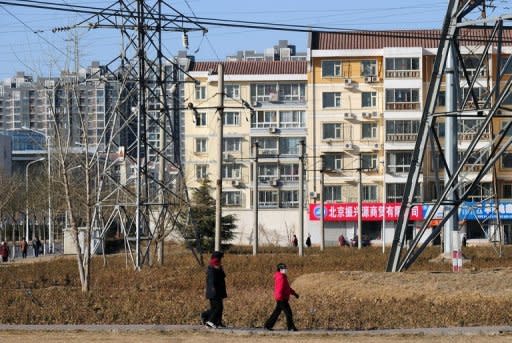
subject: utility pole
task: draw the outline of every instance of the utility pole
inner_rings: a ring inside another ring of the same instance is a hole
[[[321,178],[320,183],[320,196],[321,208],[320,219],[321,223],[320,234],[320,250],[323,251],[325,247],[325,239],[324,235],[325,231],[324,212],[324,200],[325,202],[324,196],[325,164],[325,155],[321,155],[321,169],[320,174]]]
[[[445,153],[448,170],[445,171],[445,184],[447,184],[451,176],[455,171],[458,165],[457,134],[458,136],[458,119],[454,116],[447,116],[445,120],[446,133],[445,138]],[[448,52],[446,64],[446,112],[453,112],[457,110],[457,89],[460,87],[458,79],[458,69],[453,44],[451,42]],[[452,217],[448,218],[444,227],[444,256],[451,259],[451,253],[454,247],[453,237],[453,233],[458,231],[458,215],[455,211]],[[456,199],[455,194],[456,188],[452,187],[446,199],[454,202]],[[451,205],[449,205],[447,210],[451,210]]]
[[[223,145],[223,130],[224,108],[224,70],[222,64],[218,64],[218,106],[217,110],[218,114],[218,135],[219,139],[218,158],[218,177],[216,183],[216,211],[215,234],[215,250],[220,252],[221,246],[221,231],[222,209],[222,189]]]
[[[358,225],[357,232],[358,240],[357,238],[358,249],[362,249],[362,166],[362,157],[360,152],[359,154],[359,158],[358,179]]]
[[[301,139],[300,144],[299,171],[299,182],[300,188],[298,196],[299,204],[299,240],[298,244],[299,250],[299,256],[304,256],[304,251],[303,247],[304,243],[304,188],[304,168],[305,146],[305,141]]]
[[[256,141],[253,145],[253,154],[254,158],[253,167],[253,198],[254,220],[254,232],[253,251],[253,255],[257,255],[258,251],[259,237],[259,204],[258,191],[259,193],[258,186],[258,163],[259,145]]]

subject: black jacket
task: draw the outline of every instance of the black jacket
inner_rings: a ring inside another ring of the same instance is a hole
[[[206,288],[206,299],[222,299],[227,297],[226,287],[225,280],[225,274],[222,268],[215,268],[209,265],[207,269]]]

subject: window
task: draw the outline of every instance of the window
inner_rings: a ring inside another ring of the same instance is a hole
[[[377,199],[377,185],[363,185],[362,188],[362,197],[363,201],[376,201]]]
[[[386,184],[386,202],[401,202],[404,195],[405,189],[405,184],[403,183],[388,183],[390,184]]]
[[[341,61],[322,61],[322,77],[341,77],[342,72]]]
[[[361,138],[364,139],[373,139],[377,138],[377,124],[375,123],[363,123],[362,125]]]
[[[240,126],[240,112],[224,112],[224,125],[227,126]]]
[[[386,110],[420,110],[419,95],[419,89],[404,88],[406,89],[386,89]]]
[[[322,107],[325,108],[337,108],[341,107],[341,92],[323,92],[322,95]]]
[[[483,102],[487,100],[487,98],[489,95],[488,89],[484,87],[473,87],[473,91],[479,103],[483,104]],[[463,88],[462,89],[462,98],[464,99],[467,95],[469,91],[469,87],[465,87]],[[474,100],[472,94],[470,94],[468,100],[469,103],[473,103]]]
[[[283,164],[285,165],[280,165],[280,179],[284,182],[297,182],[299,179],[299,168],[298,164]]]
[[[503,184],[502,187],[502,198],[507,199],[511,199],[512,197],[512,184]]]
[[[435,105],[442,107],[446,106],[446,91],[439,91],[438,97],[437,100],[437,104]]]
[[[258,167],[258,182],[261,183],[269,183],[273,180],[277,179],[279,177],[278,172],[278,168],[277,164],[260,164]]]
[[[201,180],[209,178],[208,177],[208,165],[204,164],[199,164],[195,166],[196,178],[197,180]]]
[[[414,135],[414,140],[419,130],[420,120],[386,120],[386,134],[391,135]]]
[[[195,152],[198,153],[206,153],[207,151],[207,145],[208,139],[206,138],[196,138],[195,141]]]
[[[375,92],[362,92],[362,102],[361,106],[364,107],[376,107],[377,103],[377,93]]]
[[[263,128],[276,127],[278,126],[277,119],[277,112],[275,111],[257,111],[255,116],[253,116],[252,125],[253,128]]]
[[[361,61],[361,71],[360,75],[363,76],[377,76],[377,61],[375,60],[365,60]]]
[[[295,208],[299,207],[298,191],[296,190],[286,190],[280,192],[280,198],[281,200],[280,207],[285,208]]]
[[[224,89],[225,97],[225,98],[232,99],[239,99],[240,97],[240,85],[236,84],[231,84],[233,85],[225,85]]]
[[[264,102],[278,100],[278,93],[277,84],[251,84],[251,102]]]
[[[268,208],[277,207],[278,205],[278,192],[276,191],[260,191],[258,195],[259,205],[259,207],[264,208]]]
[[[501,130],[505,130],[507,125],[510,122],[506,121],[502,121],[501,124]],[[505,136],[512,136],[512,125],[511,128],[510,126],[506,132],[505,131]]]
[[[278,84],[279,92],[279,100],[286,102],[301,102],[305,101],[305,84],[294,83],[294,84]]]
[[[502,163],[502,168],[512,168],[512,153],[503,153],[501,157]]]
[[[385,76],[388,78],[415,78],[420,77],[419,62],[419,58],[386,58],[385,64],[386,68]]]
[[[222,205],[227,207],[230,206],[240,206],[241,204],[241,192],[239,191],[224,191],[222,195],[223,204]]]
[[[241,150],[241,138],[237,137],[230,137],[228,138],[224,138],[223,147],[223,151],[226,152],[240,152]]]
[[[224,163],[222,167],[223,171],[223,178],[226,179],[233,179],[237,180],[241,178],[241,165],[239,164],[228,164]]]
[[[342,132],[343,124],[341,123],[326,123],[324,124],[323,125],[323,139],[342,139]]]
[[[395,152],[387,152],[387,159],[386,163],[387,167],[387,173],[408,173],[412,162],[412,158],[413,152],[411,151],[399,151]]]
[[[324,201],[327,202],[341,202],[342,200],[342,186],[340,185],[331,185],[327,186],[324,186]]]
[[[323,155],[324,167],[325,170],[339,170],[343,168],[343,157],[341,153],[335,153],[333,154],[327,154]]]
[[[259,147],[259,154],[262,155],[277,155],[278,153],[278,148],[277,146],[278,142],[277,138],[269,137],[261,137],[257,138],[253,138],[252,140],[252,144],[253,144],[258,141]]]
[[[279,139],[279,153],[282,155],[299,155],[299,147],[301,143],[301,141],[305,139],[301,137],[283,137]]]
[[[305,111],[282,111],[279,113],[280,117],[280,121],[279,126],[282,128],[300,128],[305,126]]]
[[[206,99],[206,87],[204,86],[196,85],[195,88],[195,99],[198,100],[202,100]]]
[[[206,112],[196,112],[195,115],[195,126],[198,127],[203,127],[207,126],[207,116]]]
[[[362,153],[361,156],[361,160],[362,168],[365,169],[376,169],[377,167],[377,154],[371,153]]]

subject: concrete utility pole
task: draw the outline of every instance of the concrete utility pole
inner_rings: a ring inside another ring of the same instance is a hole
[[[325,231],[324,212],[324,200],[325,202],[324,196],[325,164],[325,155],[321,155],[321,169],[320,174],[321,178],[320,185],[320,200],[321,204],[320,219],[321,226],[320,231],[320,250],[323,251],[325,247],[325,240],[324,235]]]
[[[259,237],[259,216],[258,211],[259,213],[258,180],[258,163],[259,145],[256,141],[253,145],[253,154],[254,158],[253,167],[253,198],[254,220],[254,232],[253,251],[253,255],[257,255],[258,251]]]
[[[29,167],[33,164],[44,160],[44,158],[39,158],[39,159],[32,161],[28,162],[26,166],[25,180],[26,186],[26,211],[25,215],[26,227],[26,240],[29,241],[29,204],[28,200],[29,196],[29,189],[28,185],[29,175],[28,170],[29,172]]]
[[[218,158],[218,177],[216,183],[216,211],[215,234],[215,250],[220,252],[221,246],[221,231],[222,209],[222,190],[223,146],[223,130],[224,108],[224,70],[222,64],[218,64],[218,106],[217,110],[218,114],[218,135],[219,139]]]
[[[358,250],[362,248],[362,166],[362,157],[360,152],[359,154],[359,158],[358,179],[358,223],[357,234],[358,238],[357,242],[358,246]]]
[[[299,256],[304,256],[304,190],[305,186],[304,181],[304,168],[305,146],[305,141],[301,139],[300,144],[299,171],[299,182],[300,188],[298,196],[299,206],[299,239],[298,237]]]
[[[453,112],[457,110],[457,101],[459,84],[458,75],[458,67],[454,50],[453,43],[449,47],[446,65],[446,112]],[[458,133],[457,117],[453,116],[447,116],[445,120],[446,133],[445,138],[445,155],[449,173],[446,170],[444,180],[446,185],[450,178],[450,174],[453,174],[457,167],[458,161],[457,137]],[[447,221],[444,227],[444,253],[445,257],[451,258],[451,254],[454,247],[452,241],[454,232],[458,231],[458,215],[456,211]],[[455,201],[455,189],[453,186],[451,191],[447,196],[447,200]],[[448,205],[448,212],[452,207]]]

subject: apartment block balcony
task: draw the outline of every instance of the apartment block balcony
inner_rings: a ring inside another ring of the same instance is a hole
[[[421,109],[421,104],[418,102],[387,102],[386,105],[386,110],[393,111],[407,111],[405,110],[420,111]]]
[[[411,142],[416,141],[417,135],[418,134],[400,134],[394,133],[392,134],[386,134],[386,141],[389,142]]]
[[[420,78],[421,76],[420,70],[386,70],[385,75],[386,78],[393,79],[403,79]]]

